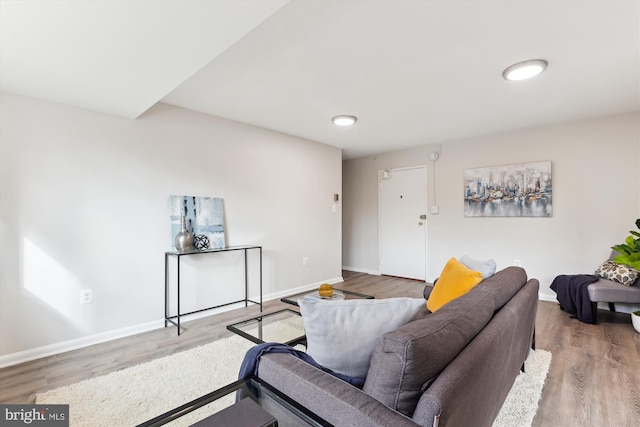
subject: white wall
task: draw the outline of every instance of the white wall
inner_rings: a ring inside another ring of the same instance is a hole
[[[520,259],[529,276],[541,280],[541,298],[555,299],[555,294],[549,288],[554,277],[560,274],[592,273],[598,265],[608,257],[612,245],[623,242],[640,214],[640,169],[637,164],[640,153],[640,115],[635,113],[524,130],[409,150],[343,161],[343,266],[361,271],[378,272],[377,170],[426,163],[430,168],[428,192],[429,205],[438,204],[441,212],[437,215],[428,214],[427,228],[428,240],[428,280],[436,278],[449,258],[465,255],[480,259],[495,258],[500,269],[513,264],[514,259]],[[463,213],[462,178],[464,169],[507,164],[543,161],[552,161],[553,195],[553,218],[465,218]],[[426,158],[433,150],[442,154],[435,164]]]
[[[433,163],[428,160],[428,154],[434,151],[439,152],[440,146],[433,145],[407,150],[402,150],[356,159],[343,161],[343,239],[342,243],[343,263],[343,268],[347,270],[364,272],[372,274],[379,274],[379,266],[378,189],[378,171],[386,169],[427,165],[427,174],[429,187],[433,181]],[[427,200],[430,205],[432,190],[428,189]]]
[[[135,121],[3,93],[0,108],[0,232],[0,359],[8,354],[17,359],[91,342],[91,337],[109,338],[161,325],[164,311],[164,252],[170,249],[168,197],[175,194],[223,197],[225,205],[227,245],[261,245],[264,249],[264,294],[274,298],[294,289],[341,279],[341,206],[332,212],[333,194],[341,192],[341,149],[163,104],[157,105]],[[242,286],[242,258],[232,255],[208,263],[224,269],[219,275],[214,267],[211,287],[217,293]],[[94,304],[79,305],[79,289],[93,288]],[[204,261],[192,261],[186,269],[192,275],[212,267]],[[207,282],[209,273],[195,277],[200,282]],[[302,256],[309,257],[309,266],[302,267]]]

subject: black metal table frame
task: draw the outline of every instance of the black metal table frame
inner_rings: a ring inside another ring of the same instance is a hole
[[[164,425],[174,421],[184,415],[223,397],[233,392],[237,392],[245,387],[255,385],[259,386],[261,391],[268,394],[270,398],[277,402],[282,406],[296,415],[309,424],[320,426],[331,426],[331,424],[321,418],[317,415],[280,392],[269,384],[262,380],[252,376],[247,379],[241,379],[193,400],[143,423],[136,427],[156,427]]]
[[[262,344],[266,342],[263,339],[263,329],[262,320],[266,317],[277,315],[287,312],[291,313],[293,315],[302,316],[298,311],[292,310],[287,308],[271,313],[266,314],[241,321],[227,326],[226,329],[257,344]],[[249,322],[257,322],[258,334],[258,338],[246,332],[239,328],[239,325]],[[285,342],[286,345],[293,346],[300,344],[306,345],[306,335],[301,335]]]
[[[185,252],[173,251],[165,252],[165,327],[167,327],[169,322],[177,327],[177,334],[181,335],[181,317],[238,303],[244,302],[246,308],[249,302],[260,305],[260,313],[263,309],[262,256],[262,246],[231,246],[229,247],[208,249],[202,250],[194,250]],[[244,271],[245,293],[245,298],[243,299],[205,308],[200,309],[185,313],[181,313],[180,302],[180,260],[182,256],[187,256],[225,252],[230,251],[243,251],[245,267]],[[259,283],[259,303],[248,298],[249,289],[248,278],[248,250],[258,249],[260,262]],[[169,257],[176,257],[177,271],[177,314],[172,316],[169,313]]]

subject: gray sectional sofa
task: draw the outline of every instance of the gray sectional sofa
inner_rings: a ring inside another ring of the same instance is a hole
[[[260,361],[258,376],[294,400],[336,426],[472,426],[476,427],[491,426],[528,354],[533,343],[539,284],[536,279],[528,280],[525,271],[518,267],[508,267],[482,282],[466,294],[450,302],[434,313],[430,313],[425,309],[417,315],[416,319],[384,335],[373,354],[364,387],[360,390],[288,354],[265,354]]]

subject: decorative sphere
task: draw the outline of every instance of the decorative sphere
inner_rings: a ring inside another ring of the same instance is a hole
[[[194,239],[194,245],[196,249],[201,250],[209,248],[209,243],[210,245],[209,239],[206,235],[200,234],[202,235],[196,235]]]
[[[322,284],[319,288],[318,292],[321,297],[327,298],[332,296],[333,294],[333,287],[329,284]]]

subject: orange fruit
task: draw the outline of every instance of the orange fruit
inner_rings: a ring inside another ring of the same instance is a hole
[[[333,287],[329,284],[323,284],[319,287],[318,291],[320,296],[323,297],[331,297],[333,294]]]

